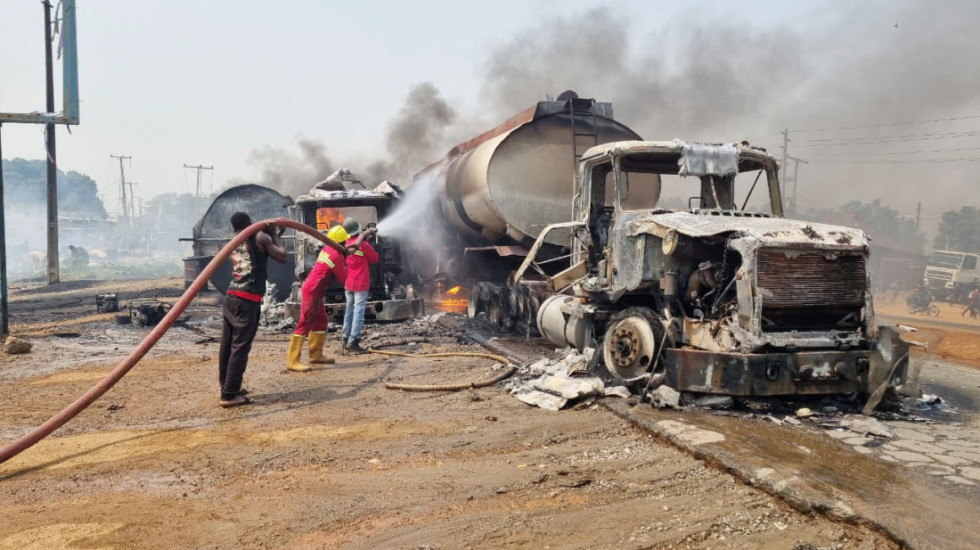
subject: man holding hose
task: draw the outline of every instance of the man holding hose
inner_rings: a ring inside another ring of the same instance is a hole
[[[279,263],[286,263],[286,249],[280,238],[285,228],[276,228],[270,222],[264,230],[251,236],[234,250],[230,257],[232,264],[232,278],[223,301],[223,326],[219,357],[219,381],[221,385],[220,406],[227,408],[246,404],[251,401],[244,395],[248,392],[241,388],[250,350],[259,325],[261,300],[266,291],[267,261],[270,256]],[[252,224],[250,216],[243,212],[237,212],[230,217],[232,226],[237,235]]]

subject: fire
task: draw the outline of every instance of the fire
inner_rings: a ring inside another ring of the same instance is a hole
[[[317,209],[316,216],[317,229],[321,231],[329,230],[332,226],[343,224],[345,217],[339,209],[328,207],[322,207]]]
[[[442,293],[436,293],[433,297],[433,304],[437,310],[456,313],[466,313],[468,306],[467,294],[461,286],[455,286]]]

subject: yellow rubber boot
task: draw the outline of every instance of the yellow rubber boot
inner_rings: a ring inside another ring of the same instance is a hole
[[[309,366],[302,363],[301,358],[302,350],[305,336],[297,334],[292,334],[287,354],[287,370],[295,372],[305,372],[310,370]]]
[[[316,364],[332,364],[336,362],[334,358],[325,356],[323,352],[326,335],[324,331],[314,331],[309,333],[309,354],[310,362]]]

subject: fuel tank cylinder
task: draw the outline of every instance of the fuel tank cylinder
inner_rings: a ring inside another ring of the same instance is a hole
[[[594,329],[591,317],[570,315],[562,311],[563,306],[573,304],[578,298],[566,295],[554,295],[543,302],[537,312],[536,318],[537,328],[546,339],[559,347],[570,346],[574,347],[580,351],[594,342]]]
[[[641,139],[635,132],[612,118],[612,105],[565,93],[556,101],[542,102],[510,119],[500,126],[452,149],[447,157],[424,170],[415,178],[437,178],[441,216],[473,246],[516,242],[528,247],[546,224],[572,220],[578,162],[582,154],[589,148],[602,143]],[[551,244],[568,246],[568,233],[553,232],[548,239]]]

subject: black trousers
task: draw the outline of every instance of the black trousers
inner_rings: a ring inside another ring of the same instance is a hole
[[[257,332],[260,316],[260,303],[247,300],[231,295],[226,295],[223,302],[223,325],[222,336],[219,354],[219,382],[221,386],[221,399],[233,399],[241,388],[242,382],[253,340]]]

